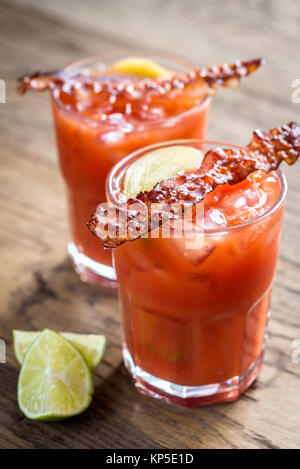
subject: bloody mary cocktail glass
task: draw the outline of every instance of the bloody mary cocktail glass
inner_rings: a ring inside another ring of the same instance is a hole
[[[186,138],[205,138],[210,101],[210,97],[190,99],[188,103],[181,100],[180,105],[171,99],[165,103],[165,108],[141,113],[140,118],[120,113],[110,113],[103,103],[99,102],[99,97],[93,102],[89,96],[85,101],[80,94],[80,102],[71,102],[69,95],[56,88],[52,94],[52,101],[60,165],[66,183],[71,233],[71,239],[68,246],[69,252],[75,268],[80,277],[84,280],[112,287],[116,286],[115,275],[112,266],[110,250],[104,250],[98,241],[92,237],[85,224],[98,205],[106,200],[105,189],[105,180],[110,169],[121,159],[132,152],[144,146],[163,141]],[[92,57],[75,63],[64,69],[70,78],[79,72],[86,74],[92,73],[103,74],[105,81],[117,79],[106,72],[112,64],[129,55],[125,54]],[[191,66],[175,59],[161,56],[147,56],[166,69],[176,73],[191,70]]]
[[[142,238],[120,245],[113,253],[119,289],[123,328],[123,355],[125,364],[137,388],[143,393],[185,406],[202,405],[233,400],[246,390],[259,374],[262,366],[271,291],[276,267],[287,187],[285,179],[280,171],[267,174],[257,171],[239,184],[219,186],[203,200],[203,231],[195,246],[186,232],[185,238],[174,229],[168,238]],[[155,145],[134,153],[117,165],[110,173],[107,183],[107,200],[118,205],[124,175],[132,163],[149,151],[171,145],[188,145],[206,151],[215,146],[235,146],[217,142],[187,141]],[[193,216],[187,223],[195,224]]]

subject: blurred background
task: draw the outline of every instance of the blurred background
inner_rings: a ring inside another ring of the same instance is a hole
[[[165,445],[169,447],[239,447],[246,445],[255,447],[290,446],[299,444],[299,416],[295,410],[299,408],[299,367],[291,362],[291,341],[300,336],[299,299],[300,270],[299,255],[300,209],[300,165],[284,169],[289,181],[289,192],[278,271],[273,299],[269,346],[263,374],[253,399],[245,397],[234,407],[224,406],[187,415],[180,408],[172,411],[160,407],[163,417],[158,431],[157,404],[146,402],[131,389],[118,367],[121,361],[119,342],[119,318],[115,293],[80,283],[73,273],[66,254],[68,231],[63,183],[58,173],[51,111],[48,94],[30,93],[23,97],[16,95],[16,77],[33,71],[57,69],[81,58],[110,51],[141,50],[165,53],[183,58],[197,66],[202,66],[264,56],[267,62],[263,68],[243,82],[239,90],[221,90],[213,101],[207,137],[246,145],[254,128],[270,128],[300,118],[300,105],[292,102],[292,82],[300,76],[300,5],[298,0],[209,0],[54,0],[47,2],[36,0],[0,0],[0,76],[7,84],[6,104],[0,104],[0,201],[1,207],[0,252],[3,267],[0,271],[0,335],[11,345],[11,328],[38,329],[56,324],[81,331],[87,330],[87,321],[96,328],[100,317],[103,331],[111,335],[106,359],[97,378],[101,403],[96,413],[106,422],[106,434],[94,433],[94,442],[85,435],[94,421],[93,414],[82,418],[79,434],[66,423],[54,428],[52,437],[39,431],[37,426],[21,422],[12,427],[18,416],[16,405],[6,397],[2,397],[0,427],[10,443],[17,436],[20,447],[48,446],[65,447],[76,443],[82,447],[96,446],[100,440],[103,447],[113,447],[121,437],[112,436],[118,423],[124,447],[155,445]],[[7,396],[15,392],[16,370],[12,349],[8,347],[8,367],[2,368],[2,386]],[[174,431],[174,418],[182,430]],[[205,436],[197,431],[200,424],[205,430]],[[26,441],[24,434],[30,431],[31,441]],[[121,420],[115,420],[118,413],[123,416]],[[124,392],[121,402],[118,390]],[[1,428],[2,417],[6,424]]]
[[[78,58],[113,50],[136,49],[174,54],[198,66],[227,62],[238,59],[266,56],[267,64],[259,74],[244,82],[241,92],[233,92],[222,90],[214,104],[210,128],[210,137],[233,139],[241,143],[253,128],[272,126],[277,117],[280,122],[298,116],[299,110],[291,101],[291,83],[299,74],[299,3],[295,0],[254,0],[241,2],[236,0],[211,0],[206,2],[194,0],[85,0],[74,0],[43,2],[36,0],[11,0],[2,2],[1,26],[2,42],[2,74],[12,78],[21,73],[38,69],[49,69],[61,67]],[[24,106],[28,110],[28,102]]]

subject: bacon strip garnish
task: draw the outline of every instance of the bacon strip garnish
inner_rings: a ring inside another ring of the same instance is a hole
[[[115,96],[124,97],[133,101],[140,98],[142,94],[158,95],[161,96],[175,90],[183,90],[190,89],[195,93],[194,87],[197,87],[197,96],[215,94],[217,85],[227,87],[238,87],[241,78],[253,73],[264,63],[264,59],[259,58],[247,61],[241,61],[237,60],[233,63],[216,66],[199,68],[181,75],[176,75],[171,78],[165,79],[161,78],[156,80],[150,79],[129,80],[125,78],[120,82],[117,83],[105,81],[101,75],[95,76],[85,75],[79,72],[74,74],[74,71],[63,70],[50,72],[39,72],[19,78],[18,92],[23,95],[27,90],[41,91],[58,88],[62,89],[72,95],[86,93],[90,93],[94,95],[105,92]]]
[[[152,190],[139,193],[136,198],[112,207],[112,210],[99,206],[97,210],[88,223],[88,227],[93,234],[100,238],[105,247],[114,248],[127,241],[132,241],[144,235],[166,221],[179,218],[186,210],[204,199],[206,195],[218,186],[227,183],[231,185],[241,182],[251,173],[258,170],[269,172],[277,169],[283,160],[292,166],[297,160],[300,153],[300,127],[294,121],[286,125],[266,131],[255,130],[250,144],[240,149],[229,149],[215,148],[206,153],[199,169],[185,172],[160,182]],[[170,205],[175,203],[177,207],[177,211],[166,211],[166,204]],[[153,204],[155,204],[156,221],[153,225]]]

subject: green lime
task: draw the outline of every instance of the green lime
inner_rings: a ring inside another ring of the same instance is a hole
[[[125,175],[123,187],[123,192],[127,199],[136,197],[139,192],[151,190],[158,182],[178,174],[179,172],[199,167],[203,158],[203,153],[199,150],[193,147],[181,145],[176,145],[157,149],[149,152],[137,160],[130,166]]]
[[[91,372],[85,360],[81,354],[70,342],[54,331],[45,329],[35,340],[26,353],[20,372],[18,384],[18,405],[27,418],[38,420],[56,420],[68,418],[79,414],[88,408],[92,400],[93,384]]]
[[[19,364],[22,365],[24,357],[28,349],[36,339],[41,333],[42,332],[21,331],[17,330],[13,330],[13,338],[14,350],[16,358]]]
[[[61,335],[69,341],[80,351],[91,369],[95,369],[100,362],[104,353],[106,344],[106,337],[102,335],[67,333],[62,332]],[[15,330],[13,332],[13,338],[15,355],[20,365],[22,364],[27,351],[31,345],[42,332],[23,331]]]
[[[60,333],[63,337],[70,341],[83,355],[88,365],[91,369],[95,369],[99,364],[103,356],[105,350],[106,344],[106,337],[102,335],[83,334],[71,333]]]

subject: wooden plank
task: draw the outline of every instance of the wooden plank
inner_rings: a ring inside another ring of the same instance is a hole
[[[291,361],[292,341],[300,336],[299,302],[300,292],[299,232],[300,226],[299,166],[285,169],[290,184],[278,270],[274,289],[266,362],[260,379],[244,396],[235,403],[199,409],[182,409],[139,395],[130,383],[122,364],[120,345],[120,323],[116,293],[81,283],[73,272],[66,253],[67,225],[63,183],[58,174],[50,108],[47,96],[34,94],[21,98],[15,94],[15,78],[25,72],[40,68],[56,68],[81,57],[110,50],[138,47],[179,54],[199,65],[265,54],[269,64],[255,76],[245,81],[239,91],[222,90],[214,101],[208,136],[238,143],[246,142],[254,126],[268,127],[299,117],[299,107],[291,102],[291,81],[299,75],[297,56],[298,26],[299,6],[296,1],[243,2],[243,6],[233,1],[221,2],[213,0],[204,4],[195,0],[149,1],[126,0],[111,2],[107,0],[37,2],[33,0],[14,0],[0,3],[1,75],[7,82],[7,104],[0,106],[1,119],[0,124],[0,205],[1,211],[0,252],[3,268],[0,273],[0,336],[7,341],[7,365],[0,365],[0,448],[160,448],[245,448],[300,447],[298,404],[300,367]],[[16,392],[18,367],[13,356],[11,332],[12,328],[41,329],[45,326],[61,330],[104,333],[108,335],[108,347],[103,361],[95,374],[95,396],[92,406],[85,414],[69,421],[52,424],[31,422],[24,418],[16,406]]]

